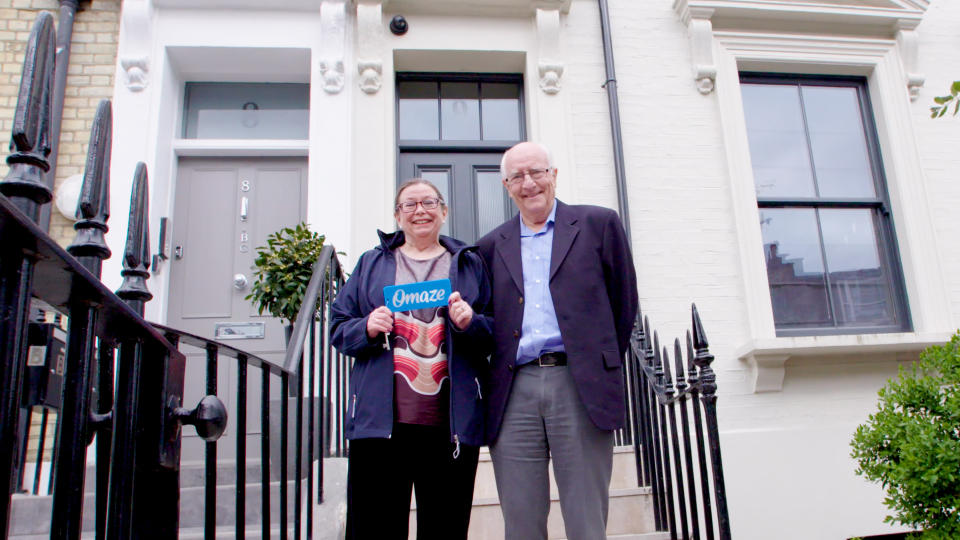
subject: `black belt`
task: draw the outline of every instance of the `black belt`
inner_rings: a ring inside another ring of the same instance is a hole
[[[528,363],[528,365],[537,365],[541,367],[548,367],[563,366],[567,365],[567,357],[566,353],[561,351],[562,352],[546,352],[542,354],[537,358]]]

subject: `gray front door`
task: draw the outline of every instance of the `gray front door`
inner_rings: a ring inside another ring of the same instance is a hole
[[[213,339],[278,363],[282,361],[285,344],[282,322],[267,315],[259,316],[246,297],[250,291],[256,247],[266,244],[267,235],[302,221],[306,210],[307,158],[185,158],[180,160],[177,177],[171,246],[168,326]],[[249,460],[259,457],[259,442],[263,426],[260,417],[260,371],[252,368],[247,375],[247,443]],[[196,404],[205,393],[206,365],[204,351],[186,349],[187,361],[184,403]],[[237,365],[234,359],[221,358],[218,365],[218,393],[232,415],[236,412]],[[192,430],[185,430],[182,450],[184,462],[202,459],[204,443]],[[221,442],[219,456],[223,459],[233,459],[236,437],[234,426],[229,423]],[[272,395],[279,396],[279,388],[272,388]],[[245,336],[253,339],[225,339]]]
[[[471,153],[427,152],[402,152],[400,156],[398,185],[411,178],[419,177],[430,181],[436,185],[443,195],[449,207],[449,216],[442,232],[468,243],[472,243],[513,215],[515,210],[502,185],[499,170],[502,153],[484,152]]]
[[[306,211],[306,158],[185,158],[180,161],[176,186],[168,317],[168,325],[208,338],[222,340],[232,346],[269,358],[282,354],[285,346],[281,322],[266,315],[260,316],[246,298],[250,291],[256,247],[264,245],[269,234],[302,221]]]

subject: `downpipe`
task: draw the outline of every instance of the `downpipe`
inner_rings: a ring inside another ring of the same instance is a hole
[[[632,245],[632,241],[624,160],[619,105],[609,15],[609,9],[607,0],[598,0],[599,6],[606,79],[603,85],[607,93],[609,109],[612,142],[618,199],[619,214],[624,227],[628,244]]]

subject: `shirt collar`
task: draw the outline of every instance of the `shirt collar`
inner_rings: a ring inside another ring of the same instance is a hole
[[[520,218],[520,232],[522,237],[527,237],[548,232],[554,225],[557,206],[556,200],[553,201],[553,206],[544,226],[540,231],[534,232],[533,230],[526,226],[521,215]]]

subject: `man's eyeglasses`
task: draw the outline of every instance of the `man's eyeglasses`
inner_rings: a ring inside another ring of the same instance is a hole
[[[414,201],[410,200],[397,204],[396,209],[406,213],[413,213],[416,209],[418,205],[422,206],[424,210],[433,210],[438,208],[443,202],[437,198],[426,198],[421,201]]]
[[[538,168],[536,169],[531,169],[524,171],[517,172],[507,177],[504,181],[509,185],[513,185],[523,181],[528,174],[532,180],[537,181],[543,180],[552,170],[551,168]]]

